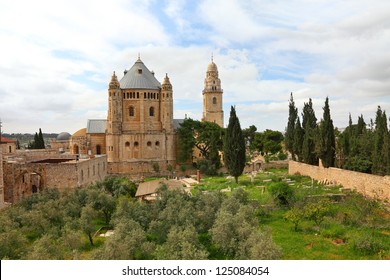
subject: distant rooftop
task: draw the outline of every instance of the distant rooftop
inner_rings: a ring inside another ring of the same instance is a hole
[[[87,123],[86,133],[91,134],[103,134],[106,132],[107,126],[107,120],[105,119],[89,119]]]
[[[71,134],[67,132],[61,132],[57,137],[56,139],[59,141],[65,141],[70,139],[71,138]]]
[[[17,141],[16,139],[12,139],[2,136],[1,137],[1,143],[13,143]]]

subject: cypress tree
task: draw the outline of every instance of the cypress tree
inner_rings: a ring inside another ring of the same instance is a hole
[[[37,131],[34,136],[34,140],[32,144],[32,149],[38,149],[39,141],[39,137]]]
[[[322,161],[324,167],[330,167],[334,166],[335,156],[335,139],[333,122],[330,115],[329,101],[328,96],[325,101],[325,105],[323,108],[323,118],[321,122],[320,131],[321,135],[320,146],[320,157]]]
[[[294,151],[295,151],[299,161],[302,161],[302,147],[304,135],[304,131],[301,125],[299,116],[297,119],[294,129]]]
[[[382,111],[380,106],[378,106],[375,122],[374,141],[374,147],[372,163],[373,161],[372,173],[380,175],[384,175],[387,173],[389,165],[389,141],[387,123],[387,117],[385,111]]]
[[[302,112],[304,134],[302,152],[302,158],[305,163],[314,165],[318,164],[318,158],[316,154],[316,149],[315,142],[317,126],[317,121],[313,107],[311,97],[308,103],[304,103],[303,114]]]
[[[288,120],[285,137],[285,142],[286,148],[291,154],[293,160],[296,160],[296,153],[297,153],[294,148],[294,131],[297,120],[298,115],[298,111],[295,105],[293,98],[293,94],[291,92],[290,96],[289,107],[289,115]]]
[[[41,129],[42,128],[39,128],[38,141],[39,139],[38,147],[36,148],[41,149],[45,149],[45,145],[43,135]]]
[[[244,169],[246,161],[245,148],[245,142],[240,125],[239,120],[236,115],[235,107],[231,106],[229,122],[228,126],[226,130],[225,139],[223,147],[224,155],[224,162],[227,169],[230,175],[234,176],[237,184],[238,182],[238,178],[242,173]]]

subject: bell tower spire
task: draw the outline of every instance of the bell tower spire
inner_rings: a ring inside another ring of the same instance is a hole
[[[212,54],[210,63],[207,68],[206,77],[204,81],[203,100],[203,114],[202,121],[205,121],[217,123],[219,126],[223,127],[224,123],[223,116],[223,91],[221,87],[221,82],[219,78],[218,69],[216,65],[213,60],[213,54]]]

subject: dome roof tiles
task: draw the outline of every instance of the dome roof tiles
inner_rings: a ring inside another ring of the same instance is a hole
[[[160,83],[139,58],[132,67],[127,71],[125,73],[124,77],[120,81],[120,89],[145,89],[158,90],[162,87]]]

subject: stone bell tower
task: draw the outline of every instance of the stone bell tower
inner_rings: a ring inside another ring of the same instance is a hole
[[[203,114],[202,121],[214,122],[215,123],[222,127],[224,126],[224,119],[223,121],[224,114],[222,104],[223,106],[223,91],[221,88],[221,82],[219,78],[217,65],[214,62],[212,57],[211,63],[207,67],[206,77],[204,81],[203,100]]]
[[[166,132],[170,132],[169,133],[173,132],[173,93],[172,86],[169,79],[168,75],[166,74],[162,84],[161,95],[161,116],[162,128],[166,130]]]
[[[119,159],[120,150],[119,152],[120,146],[119,144],[120,140],[120,136],[122,132],[122,98],[120,86],[119,82],[114,71],[111,80],[109,84],[108,95],[108,102],[107,133],[106,137],[107,149],[106,147],[107,152],[108,160],[114,162]]]

